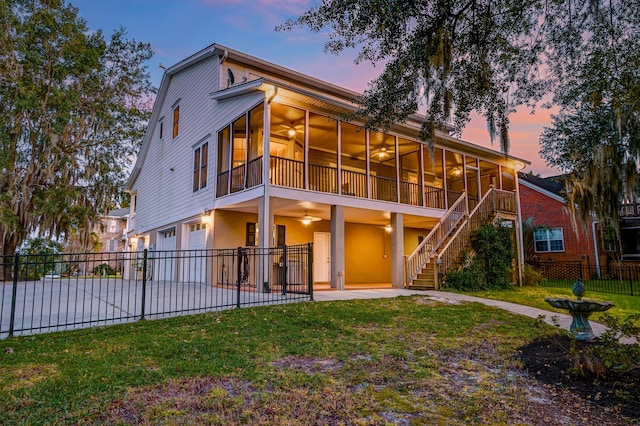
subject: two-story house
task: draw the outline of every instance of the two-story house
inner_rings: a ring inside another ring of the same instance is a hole
[[[384,283],[401,288],[421,278],[429,264],[435,276],[453,262],[464,245],[454,234],[468,237],[469,227],[499,213],[518,230],[517,204],[518,170],[528,162],[450,136],[448,132],[438,131],[430,146],[416,138],[424,117],[414,115],[385,132],[366,131],[360,123],[342,118],[356,109],[356,93],[340,87],[216,44],[214,44],[166,69],[139,156],[126,188],[132,195],[130,246],[135,250],[193,250],[247,246],[272,247],[313,242],[313,282],[339,288],[349,284]],[[189,268],[188,261],[167,269],[176,275],[178,268]],[[204,273],[213,284],[218,271]]]

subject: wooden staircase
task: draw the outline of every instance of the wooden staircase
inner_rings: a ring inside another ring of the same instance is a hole
[[[491,188],[470,214],[461,214],[461,207],[466,208],[466,194],[463,194],[445,214],[440,221],[410,256],[405,257],[405,286],[410,289],[421,290],[435,290],[439,289],[441,277],[460,264],[463,253],[471,247],[470,235],[473,231],[489,221],[513,220],[517,219],[516,197],[514,192],[498,190]]]

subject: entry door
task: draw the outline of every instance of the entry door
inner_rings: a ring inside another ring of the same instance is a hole
[[[330,282],[331,260],[331,234],[322,232],[314,232],[313,262],[314,282]]]

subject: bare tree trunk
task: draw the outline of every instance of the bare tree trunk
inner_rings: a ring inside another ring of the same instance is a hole
[[[11,280],[12,276],[13,259],[13,255],[15,254],[16,245],[15,241],[6,241],[4,238],[5,233],[2,231],[0,242],[0,259],[2,259],[2,267],[0,267],[0,282],[5,281]]]

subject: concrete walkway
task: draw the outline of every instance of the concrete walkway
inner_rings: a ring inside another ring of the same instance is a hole
[[[562,329],[569,330],[572,320],[571,315],[558,313],[532,307],[496,300],[486,299],[462,294],[439,291],[421,291],[401,289],[377,289],[375,290],[322,291],[314,293],[314,301],[321,301],[361,299],[386,298],[402,296],[419,295],[426,296],[434,300],[454,304],[464,302],[475,302],[506,310],[513,313],[528,316],[534,318],[544,316],[544,320],[547,324],[554,325],[558,324]],[[601,336],[606,330],[605,326],[594,321],[590,321],[593,332],[596,336]],[[621,342],[630,344],[638,342],[631,339],[621,339]]]

